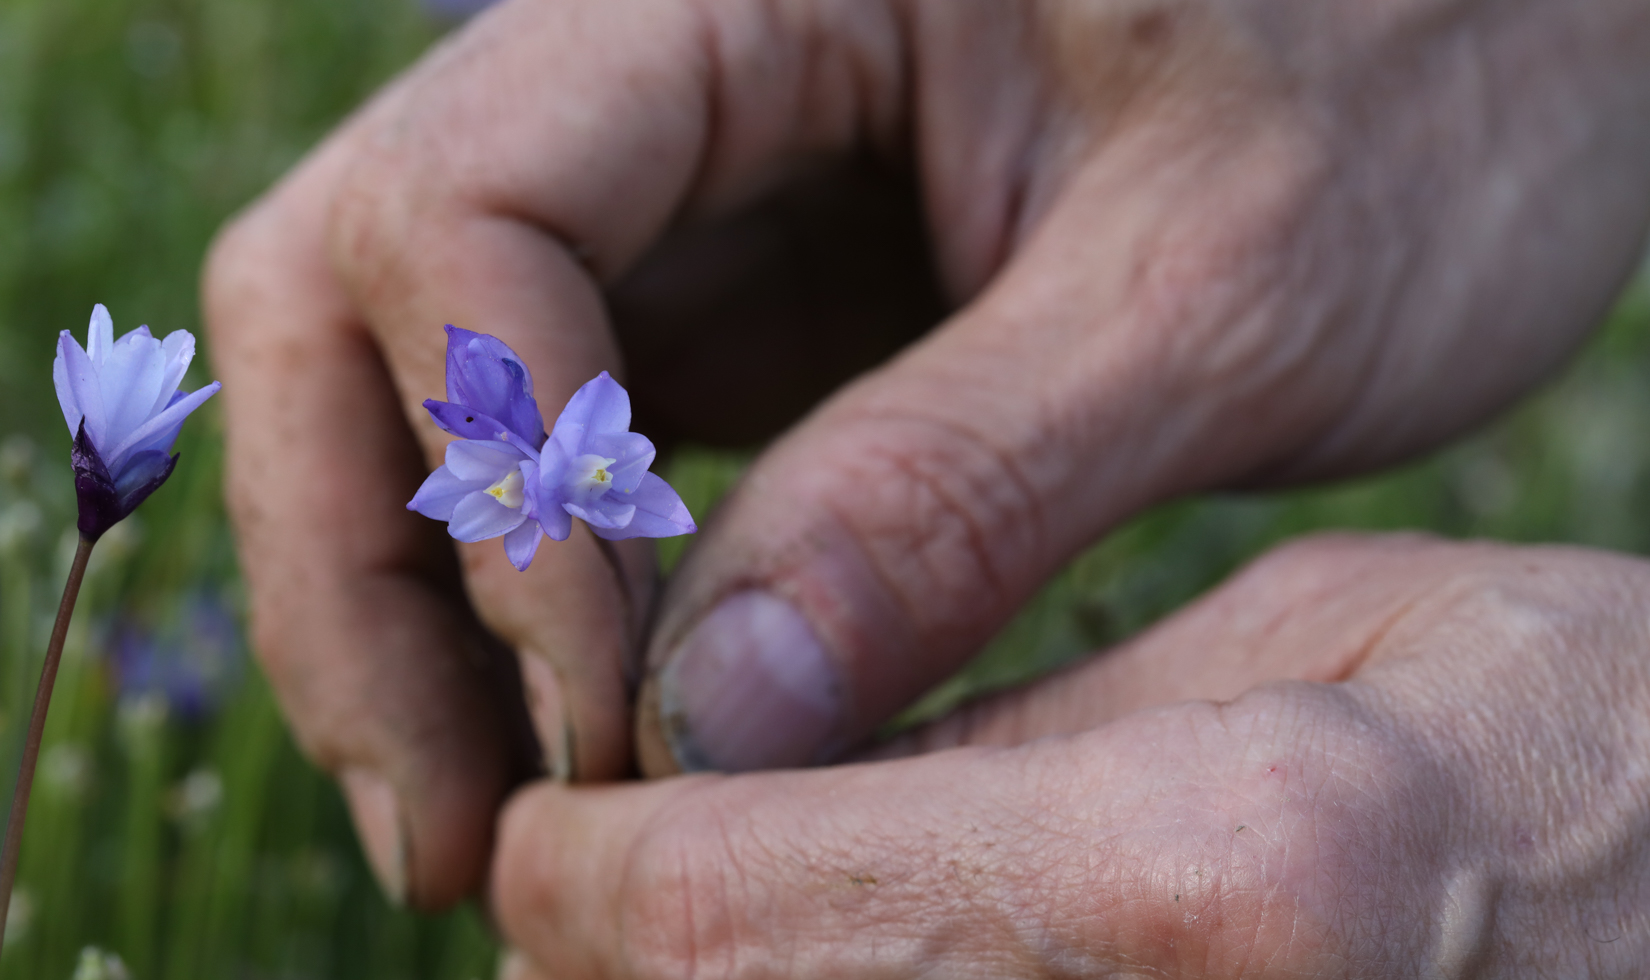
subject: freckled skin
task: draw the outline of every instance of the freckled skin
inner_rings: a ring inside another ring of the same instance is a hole
[[[1640,0],[1025,0],[509,0],[468,26],[377,97],[223,234],[208,265],[204,300],[225,387],[229,480],[262,655],[303,744],[329,768],[379,771],[394,787],[409,861],[409,900],[433,908],[480,890],[492,864],[497,915],[544,975],[1099,975],[1408,975],[1435,970],[1609,975],[1639,952],[1642,874],[1586,888],[1561,872],[1548,906],[1507,842],[1526,836],[1551,868],[1635,868],[1636,777],[1567,786],[1565,800],[1615,798],[1569,843],[1541,839],[1555,805],[1517,747],[1550,731],[1612,758],[1635,758],[1633,683],[1600,711],[1555,663],[1622,664],[1623,634],[1503,637],[1507,613],[1559,630],[1555,607],[1631,632],[1620,615],[1574,588],[1597,555],[1530,579],[1498,557],[1341,579],[1385,546],[1267,562],[1173,627],[1098,662],[1105,684],[1040,687],[1033,711],[975,708],[905,745],[1012,744],[824,773],[521,794],[491,859],[502,801],[537,765],[590,782],[674,772],[653,679],[686,633],[726,596],[759,588],[793,603],[843,676],[835,744],[848,750],[967,659],[1076,551],[1149,504],[1203,488],[1284,483],[1378,467],[1432,447],[1475,424],[1546,376],[1583,337],[1642,254],[1650,185],[1650,13]],[[508,341],[552,405],[602,370],[628,371],[646,429],[661,438],[769,444],[659,595],[647,548],[575,531],[522,575],[488,544],[458,548],[398,508],[435,463],[443,438],[417,406],[441,385],[440,323],[482,328]],[[1514,674],[1482,689],[1450,683],[1493,666],[1473,652],[1509,645],[1572,697],[1534,706]],[[1404,625],[1454,633],[1386,662]],[[1471,841],[1435,809],[1470,785]],[[1290,776],[1287,801],[1252,781],[1262,762]],[[1613,922],[1628,938],[1594,947],[1567,942]],[[479,669],[504,644],[527,669]],[[1130,716],[1186,697],[1233,701]]]

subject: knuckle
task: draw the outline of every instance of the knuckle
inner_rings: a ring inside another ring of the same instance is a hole
[[[328,257],[357,300],[370,308],[396,300],[405,289],[410,257],[429,244],[423,230],[458,192],[444,164],[441,141],[423,139],[417,123],[393,111],[394,107],[386,104],[380,118],[363,123],[360,131],[350,133],[346,146],[348,160],[335,183],[324,219],[324,236]]]
[[[1266,975],[1320,975],[1329,964],[1375,964],[1407,975],[1407,957],[1422,945],[1436,909],[1427,906],[1444,871],[1438,864],[1458,801],[1447,775],[1419,741],[1338,685],[1287,682],[1256,689],[1231,703],[1187,705],[1140,722],[1165,748],[1184,747],[1199,775],[1178,781],[1153,780],[1157,788],[1132,814],[1132,826],[1110,845],[1119,851],[1117,865],[1138,869],[1123,900],[1146,958],[1171,963],[1188,954],[1201,956],[1215,975],[1246,975],[1257,964],[1266,964]],[[1175,846],[1163,847],[1165,826],[1172,826]],[[1093,884],[1119,893],[1115,880]],[[1089,935],[1091,945],[1114,938]]]
[[[667,821],[656,822],[639,840],[627,868],[625,920],[627,967],[638,980],[674,980],[732,975],[739,925],[735,917],[733,896],[742,891],[740,862],[730,846],[726,814],[702,797],[690,800]]]
[[[844,435],[855,444],[837,478],[848,485],[838,497],[856,502],[837,511],[894,589],[912,591],[906,606],[917,616],[933,618],[929,625],[970,624],[1003,614],[1021,599],[1022,584],[1033,579],[1029,566],[1046,541],[1040,489],[1032,484],[1009,451],[995,446],[987,434],[936,415],[885,414],[853,427]]]

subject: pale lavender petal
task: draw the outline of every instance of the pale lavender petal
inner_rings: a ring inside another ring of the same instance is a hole
[[[112,318],[103,304],[95,304],[89,325],[87,352],[92,364],[101,369],[108,351],[113,346],[113,329]]]
[[[125,438],[106,455],[112,470],[118,469],[118,461],[123,461],[131,452],[151,449],[160,450],[170,450],[171,440],[162,438],[169,432],[173,440],[182,421],[221,388],[221,382],[214,381],[197,391],[172,400],[166,409],[152,417]]]
[[[586,440],[588,450],[602,457],[614,459],[615,463],[606,467],[612,478],[612,486],[609,492],[630,493],[637,488],[656,457],[656,451],[651,441],[638,432],[601,433]]]
[[[127,465],[136,454],[150,451],[169,452],[181,431],[186,418],[179,416],[169,428],[152,430],[143,440],[130,446],[122,457],[121,466]],[[181,392],[174,392],[168,402],[168,407],[187,397],[189,393]]]
[[[116,341],[106,356],[99,372],[107,419],[106,441],[117,445],[154,415],[165,373],[165,363],[161,344],[148,335],[147,329],[140,328],[127,334]]]
[[[507,557],[518,570],[525,571],[529,566],[545,533],[537,521],[525,520],[520,526],[505,534],[503,542]]]
[[[520,357],[498,338],[461,329],[448,325],[449,338],[446,369],[448,401],[468,407],[501,422],[535,448],[544,441],[542,417],[532,394],[532,380]]]
[[[519,449],[505,442],[473,440],[456,440],[446,446],[445,463],[457,477],[467,480],[483,480],[490,485],[518,466],[524,456]]]
[[[448,529],[451,536],[459,541],[474,542],[489,539],[505,534],[521,525],[528,518],[521,511],[505,506],[487,492],[474,492],[462,498],[456,506]]]
[[[541,511],[537,517],[537,521],[543,529],[546,535],[554,541],[565,541],[571,533],[572,516],[558,504]]]
[[[574,394],[557,420],[551,435],[569,457],[578,456],[590,451],[585,448],[587,437],[596,435],[623,432],[629,429],[631,414],[628,393],[604,371]]]
[[[620,540],[637,537],[668,537],[696,532],[697,527],[679,496],[663,479],[649,472],[637,490],[626,498],[636,505],[636,511],[625,527],[616,529],[592,528],[597,535],[608,540]]]
[[[593,528],[610,529],[624,528],[631,520],[636,511],[635,505],[626,501],[614,500],[605,496],[580,504],[569,500],[561,505],[567,512],[583,520]]]
[[[77,432],[83,415],[78,406],[78,402],[73,389],[69,382],[65,344],[79,345],[68,331],[63,331],[60,335],[57,353],[53,363],[53,381],[65,420],[71,432]]]
[[[445,465],[432,472],[406,507],[430,518],[446,522],[453,519],[454,510],[461,499],[469,494],[486,489],[491,481],[462,480],[454,474]]]
[[[164,409],[179,386],[195,354],[195,338],[187,330],[175,330],[166,336],[162,342],[162,351],[165,365],[162,386],[150,414]]]
[[[59,353],[65,360],[65,376],[74,404],[84,419],[87,438],[107,460],[108,456],[105,438],[107,427],[105,410],[95,366],[88,352],[81,348],[67,330],[60,336]]]
[[[562,485],[569,462],[553,441],[546,441],[534,472],[534,477],[526,482],[525,491],[530,501],[529,512],[543,519],[548,515],[562,513],[561,505],[567,499],[566,488]],[[558,524],[562,522],[562,518],[552,516],[548,518]],[[551,525],[546,525],[547,534],[551,532]],[[552,533],[554,540],[563,540],[565,536],[556,538]]]

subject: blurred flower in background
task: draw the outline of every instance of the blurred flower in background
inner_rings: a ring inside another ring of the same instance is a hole
[[[82,951],[72,980],[130,980],[130,974],[125,964],[118,955],[107,953],[96,947],[86,947]]]
[[[173,787],[167,795],[166,806],[168,815],[186,831],[198,832],[218,809],[223,801],[224,793],[223,778],[214,768],[201,767],[193,770]]]
[[[158,629],[148,628],[132,617],[119,621],[108,647],[108,663],[123,703],[159,697],[173,717],[195,723],[211,717],[233,690],[244,672],[245,652],[233,609],[219,596],[207,591],[184,596],[170,620]]]
[[[447,24],[458,24],[497,2],[497,0],[421,0],[422,7],[434,18]]]

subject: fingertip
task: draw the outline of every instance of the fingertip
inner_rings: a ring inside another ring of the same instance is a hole
[[[646,855],[655,833],[681,812],[680,800],[712,777],[691,777],[659,782],[600,787],[558,784],[544,779],[522,787],[506,803],[499,816],[489,884],[490,907],[502,935],[515,948],[532,957],[540,972],[558,976],[631,975],[616,966],[629,960],[635,938],[625,926],[634,905],[652,901],[657,870]],[[644,915],[639,920],[648,930],[659,927]]]
[[[806,617],[791,602],[766,590],[746,590],[724,598],[681,640],[652,681],[650,698],[657,728],[677,763],[686,771],[739,771],[800,766],[823,761],[837,748],[846,714],[842,672]]]
[[[401,805],[396,792],[387,780],[370,769],[352,766],[341,773],[339,779],[365,856],[387,900],[396,907],[405,906],[407,899],[408,862],[407,837]]]

